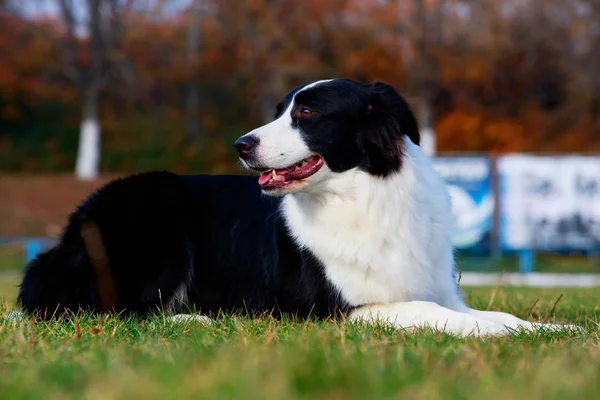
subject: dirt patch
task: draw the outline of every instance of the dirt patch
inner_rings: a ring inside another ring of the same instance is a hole
[[[65,225],[70,214],[79,203],[95,190],[118,175],[105,175],[97,180],[89,182],[79,181],[69,174],[36,175],[2,174],[0,178],[0,236],[57,236]]]

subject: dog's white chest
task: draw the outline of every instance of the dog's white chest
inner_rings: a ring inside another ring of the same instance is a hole
[[[411,242],[418,236],[418,232],[408,233],[409,227],[400,223],[396,226],[366,222],[365,216],[358,214],[348,205],[331,206],[317,210],[307,210],[298,208],[296,204],[287,204],[285,213],[291,232],[298,244],[309,249],[324,265],[327,278],[341,293],[344,299],[352,305],[413,300],[424,292],[423,288],[428,286],[429,274],[425,271],[419,271],[424,262],[414,250]]]

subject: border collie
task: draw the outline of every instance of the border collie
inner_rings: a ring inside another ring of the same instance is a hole
[[[452,220],[450,202],[445,184],[419,149],[420,136],[414,116],[404,99],[393,87],[381,82],[363,84],[347,79],[323,80],[293,89],[277,106],[274,121],[240,137],[235,143],[243,165],[261,176],[209,176],[181,176],[166,172],[149,172],[112,181],[85,200],[71,216],[59,243],[27,265],[18,299],[25,312],[49,318],[67,310],[78,311],[135,313],[143,316],[161,310],[175,314],[189,306],[199,313],[189,318],[207,318],[219,312],[266,313],[323,318],[340,316],[349,320],[388,323],[405,330],[427,327],[458,335],[502,335],[517,329],[559,328],[564,326],[528,322],[506,313],[473,310],[464,304],[455,282],[451,228]]]

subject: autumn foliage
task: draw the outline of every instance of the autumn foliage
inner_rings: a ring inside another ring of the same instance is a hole
[[[102,127],[102,170],[107,171],[131,171],[163,167],[180,172],[206,171],[223,173],[238,170],[231,144],[235,137],[272,117],[276,101],[295,85],[318,79],[343,76],[368,81],[379,79],[396,85],[418,112],[423,107],[431,107],[439,152],[463,151],[600,152],[600,34],[596,28],[600,10],[595,2],[563,0],[498,1],[414,0],[401,1],[349,0],[316,1],[254,0],[204,0],[196,11],[189,7],[174,8],[172,1],[130,1],[118,16],[122,27],[109,56],[115,66],[100,93],[100,116]],[[70,78],[64,64],[65,26],[60,14],[26,14],[18,1],[0,10],[0,170],[55,171],[72,169],[77,148],[82,98],[80,87]],[[76,39],[76,65],[81,69],[91,68],[89,36],[82,32]],[[189,84],[198,89],[198,108],[192,115],[185,107]],[[188,46],[190,24],[197,24],[199,41],[194,49]],[[198,136],[185,135],[190,117],[196,122]]]

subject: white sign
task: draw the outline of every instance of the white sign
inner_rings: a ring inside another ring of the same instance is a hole
[[[557,250],[585,249],[600,248],[600,157],[582,156],[562,156],[558,157],[522,155],[509,155],[501,157],[498,161],[500,207],[500,234],[502,246],[507,249],[539,248]]]

